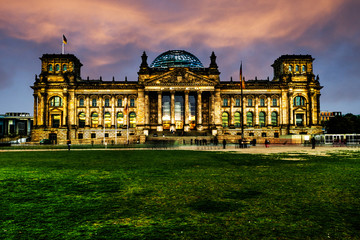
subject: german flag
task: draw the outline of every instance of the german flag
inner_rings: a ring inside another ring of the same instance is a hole
[[[239,78],[241,79],[239,79],[241,84],[241,88],[244,89],[245,87],[245,82],[242,75],[242,63],[241,61],[240,69],[240,73],[239,76],[240,74]]]
[[[66,44],[67,44],[67,40],[64,34],[63,37],[63,43]]]

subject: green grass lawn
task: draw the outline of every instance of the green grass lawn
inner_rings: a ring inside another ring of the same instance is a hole
[[[305,154],[249,155],[224,152],[164,151],[109,151],[6,152],[0,153],[0,239],[360,239],[360,152],[341,152],[336,155],[326,156],[309,156]]]

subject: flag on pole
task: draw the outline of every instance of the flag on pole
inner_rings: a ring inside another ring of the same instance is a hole
[[[67,44],[67,40],[64,34],[63,37],[63,43],[66,44]]]
[[[245,83],[242,75],[242,63],[241,61],[240,70],[240,80],[241,86],[244,90],[245,87]]]

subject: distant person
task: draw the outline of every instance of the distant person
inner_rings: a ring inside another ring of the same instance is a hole
[[[311,141],[312,149],[315,149],[316,141],[314,137],[312,137]]]
[[[68,151],[70,151],[71,147],[71,141],[69,140],[67,141]]]
[[[265,142],[265,147],[268,148],[270,143],[270,141],[266,139]]]
[[[226,149],[226,140],[224,138],[223,143],[223,149]]]

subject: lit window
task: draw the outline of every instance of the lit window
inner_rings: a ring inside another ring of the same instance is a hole
[[[252,99],[248,99],[248,106],[253,106],[253,100]]]
[[[259,115],[259,123],[260,127],[264,127],[265,126],[265,122],[266,116],[265,112],[260,112]]]
[[[223,100],[223,106],[228,106],[228,100],[229,99],[225,98]]]
[[[304,106],[305,104],[305,98],[301,96],[298,96],[294,98],[294,106]]]
[[[83,112],[79,114],[79,128],[84,128],[85,126],[85,121],[86,117],[85,112],[84,114]]]
[[[289,65],[288,71],[291,72],[292,72],[292,65]]]
[[[252,112],[248,112],[247,115],[247,126],[251,127],[252,125],[253,127],[253,113]]]
[[[228,127],[229,123],[229,117],[227,116],[229,116],[227,112],[223,112],[222,117],[222,126],[224,127]]]
[[[135,112],[131,112],[129,115],[129,123],[130,121],[129,127],[132,128],[136,127],[136,114]]]
[[[97,100],[96,99],[92,99],[92,107],[96,107],[97,105]]]
[[[235,104],[236,107],[239,107],[240,105],[240,99],[236,99]]]
[[[105,99],[105,107],[109,107],[110,103],[109,105],[110,102],[109,99]]]
[[[135,107],[135,99],[130,99],[130,107]]]
[[[98,114],[94,112],[93,114],[92,112],[91,119],[91,127],[98,127],[98,122],[99,124],[98,119]]]
[[[272,112],[271,115],[271,123],[273,126],[277,126],[278,124],[278,116],[277,112]]]
[[[53,67],[52,64],[49,64],[48,67],[48,71],[51,71],[49,72],[53,71]]]
[[[50,106],[52,106],[57,107],[62,106],[62,98],[61,98],[57,96],[53,97],[50,99]]]
[[[299,70],[299,65],[296,65],[295,70],[297,73]]]
[[[104,123],[106,128],[110,128],[111,126],[111,114],[108,112],[107,111],[104,115]]]
[[[79,106],[84,106],[84,99],[82,98],[80,99],[79,100]]]
[[[55,67],[55,71],[59,71],[60,69],[60,68],[59,64],[56,64]]]
[[[260,106],[265,106],[265,99],[261,98],[260,101]]]
[[[234,123],[235,127],[240,127],[241,125],[241,117],[240,112],[235,112],[234,117]]]
[[[67,71],[67,65],[65,63],[63,66],[63,70],[64,72]]]
[[[52,125],[53,128],[57,128],[60,127],[60,122],[61,116],[58,114],[54,115],[51,115]]]
[[[117,127],[121,128],[122,126],[123,128],[124,118],[123,113],[122,112],[118,112],[120,113],[117,113]]]
[[[118,101],[118,107],[122,107],[122,99],[118,99],[117,103]]]

